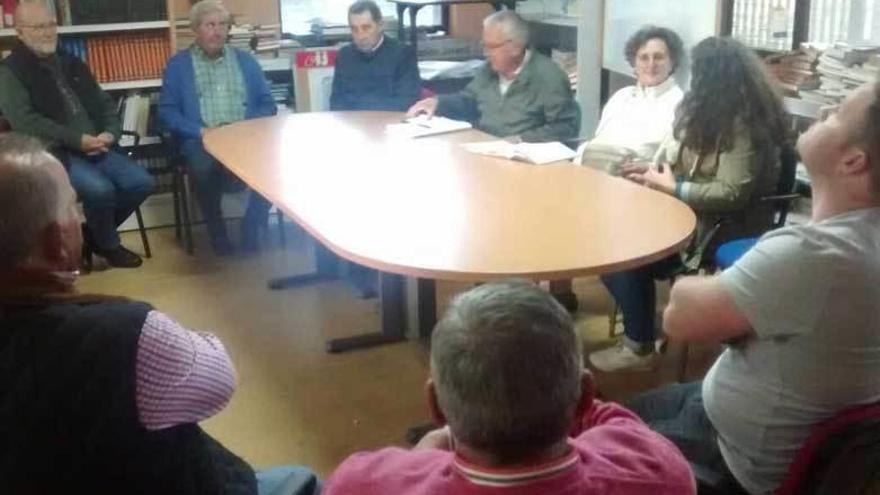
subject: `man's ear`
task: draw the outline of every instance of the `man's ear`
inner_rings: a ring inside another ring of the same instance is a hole
[[[843,174],[848,176],[869,173],[869,166],[867,153],[862,149],[856,146],[851,146],[844,153],[843,159],[839,168]]]
[[[437,398],[436,391],[433,381],[429,378],[426,383],[425,388],[429,410],[433,422],[440,426],[446,425],[447,421],[444,414],[441,409]]]

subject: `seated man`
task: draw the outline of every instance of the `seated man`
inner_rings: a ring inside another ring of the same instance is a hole
[[[10,132],[0,138],[0,363],[0,493],[114,493],[173,494],[268,493],[282,485],[290,489],[282,493],[313,494],[321,488],[312,474],[303,468],[279,467],[255,476],[252,468],[202,431],[196,423],[221,411],[236,388],[236,373],[222,343],[211,334],[189,331],[147,304],[118,297],[77,294],[75,289],[82,241],[75,194],[61,165],[33,138]]]
[[[431,351],[431,377],[427,385],[429,405],[436,422],[449,425],[430,433],[411,451],[391,447],[374,453],[355,454],[340,466],[327,485],[327,494],[372,494],[483,493],[673,494],[695,493],[695,484],[688,464],[676,448],[619,405],[594,400],[592,376],[583,368],[581,346],[569,315],[551,296],[525,281],[481,285],[457,297],[433,333]]]
[[[20,4],[15,12],[15,23],[19,41],[0,68],[0,110],[15,131],[35,136],[48,144],[52,152],[66,167],[72,183],[83,203],[90,248],[114,267],[136,267],[142,264],[141,258],[121,245],[117,228],[143,201],[153,191],[153,180],[146,170],[112,148],[122,132],[115,103],[98,85],[88,67],[77,58],[56,52],[58,41],[56,21],[42,2],[27,1]]]
[[[632,407],[651,425],[677,443],[692,461],[719,475],[734,479],[751,494],[771,493],[779,487],[795,455],[815,425],[849,407],[880,401],[880,331],[877,319],[880,302],[880,82],[861,87],[845,100],[837,114],[817,123],[799,139],[798,149],[812,179],[813,207],[811,222],[772,231],[721,276],[683,278],[675,283],[664,317],[665,332],[671,339],[700,342],[731,342],[702,381],[654,391],[633,400]]]
[[[496,136],[531,142],[562,141],[576,138],[580,124],[580,113],[572,95],[568,78],[561,68],[547,57],[533,50],[527,49],[529,42],[529,29],[524,20],[512,11],[506,10],[491,14],[483,22],[483,43],[488,61],[461,93],[422,99],[408,110],[409,117],[423,112],[429,115],[437,114],[470,121],[483,131]]]
[[[418,99],[420,80],[415,51],[410,47],[384,35],[384,25],[380,9],[373,0],[359,0],[352,4],[347,12],[353,43],[340,48],[336,59],[330,104],[331,110],[370,110],[405,111]]]
[[[228,33],[230,15],[221,2],[214,0],[203,0],[193,5],[189,15],[191,26],[196,36],[195,43],[188,49],[181,51],[169,60],[165,71],[159,105],[159,115],[162,122],[174,136],[194,184],[195,191],[208,231],[214,253],[221,255],[231,254],[234,248],[227,235],[221,212],[221,197],[228,173],[204,148],[201,135],[208,129],[246,119],[275,115],[276,108],[261,68],[252,55],[226,44]],[[241,226],[242,234],[241,248],[246,251],[257,250],[259,229],[267,223],[270,203],[252,191]]]

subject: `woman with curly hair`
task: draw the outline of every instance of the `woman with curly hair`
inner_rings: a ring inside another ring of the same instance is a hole
[[[624,166],[622,175],[640,184],[676,196],[694,209],[698,217],[697,233],[686,254],[690,257],[712,251],[711,246],[730,238],[760,235],[773,224],[773,205],[759,204],[759,198],[774,193],[778,179],[780,153],[788,138],[786,117],[781,100],[758,58],[742,44],[730,38],[709,37],[697,44],[692,51],[692,73],[691,88],[677,108],[673,134],[661,145],[653,164],[635,163]],[[654,364],[655,340],[655,278],[663,278],[681,267],[682,257],[676,255],[647,266],[601,277],[623,313],[625,334],[620,345],[590,354],[590,360],[599,370],[648,369]],[[723,217],[721,228],[714,228]]]
[[[676,109],[684,93],[672,76],[682,65],[684,56],[683,42],[675,32],[665,27],[646,25],[633,34],[626,42],[624,53],[636,76],[636,84],[622,88],[613,94],[604,107],[594,138],[582,144],[574,161],[579,164],[586,164],[619,174],[619,165],[627,159],[650,160],[655,154],[663,140],[671,133]]]

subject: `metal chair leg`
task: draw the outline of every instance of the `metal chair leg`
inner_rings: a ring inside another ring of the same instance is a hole
[[[184,238],[187,254],[194,255],[194,247],[192,235],[191,221],[189,200],[190,196],[188,189],[188,182],[185,175],[182,175],[181,186],[181,202],[183,218]]]
[[[175,166],[172,176],[172,194],[174,218],[175,236],[176,240],[180,240],[182,232],[181,221],[180,189],[182,180],[180,171]]]
[[[613,339],[616,335],[616,328],[618,320],[618,316],[620,309],[617,303],[614,302],[611,310],[608,316],[609,323],[608,336],[609,339]]]
[[[138,227],[142,243],[144,249],[144,253],[146,258],[151,258],[151,250],[149,242],[143,220],[142,213],[139,206],[135,210]]]

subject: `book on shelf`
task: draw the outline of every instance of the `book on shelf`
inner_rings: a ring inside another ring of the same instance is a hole
[[[473,153],[504,158],[511,160],[522,161],[534,164],[544,164],[565,161],[569,161],[576,156],[576,152],[559,142],[533,143],[513,143],[502,140],[484,142],[468,143],[461,145],[467,150]]]
[[[99,83],[130,81],[160,78],[166,62],[170,56],[169,40],[164,32],[149,32],[140,32],[93,36],[85,39],[85,59]]]
[[[68,0],[70,15],[72,25],[155,21],[167,19],[167,8],[165,0],[115,0],[111,1],[99,0]],[[59,0],[46,0],[54,3]]]

